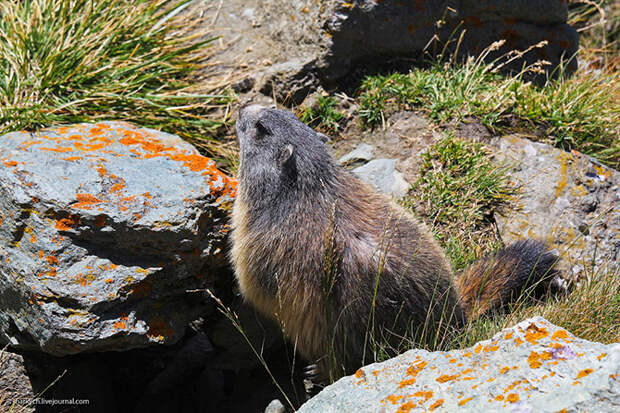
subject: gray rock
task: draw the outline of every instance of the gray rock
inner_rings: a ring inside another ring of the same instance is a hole
[[[524,50],[542,41],[547,41],[546,46],[529,52],[509,64],[508,69],[520,71],[522,67],[543,59],[551,63],[547,70],[553,70],[563,58],[575,55],[578,44],[578,36],[576,30],[567,25],[567,2],[561,1],[532,0],[454,1],[421,0],[413,2],[389,2],[365,0],[346,1],[342,0],[229,0],[212,9],[215,32],[224,36],[218,58],[222,66],[212,69],[224,78],[230,76],[231,71],[240,77],[253,78],[256,82],[256,89],[285,103],[300,103],[309,92],[320,84],[328,88],[345,78],[353,69],[385,63],[390,58],[404,58],[421,57],[424,52],[439,54],[448,42],[448,51],[453,50],[458,43],[460,55],[477,55],[495,41],[506,40],[502,47],[488,55],[489,61],[514,50]],[[252,19],[248,19],[248,8],[253,10]],[[577,66],[574,61],[567,69],[572,70]],[[464,30],[463,39],[457,41]]]
[[[235,185],[216,169],[213,161],[198,154],[194,147],[175,136],[149,129],[141,129],[123,122],[106,122],[94,125],[85,124],[42,130],[36,133],[16,132],[0,137],[0,341],[20,349],[39,350],[58,356],[88,351],[123,350],[155,344],[171,344],[182,336],[188,322],[204,309],[204,303],[199,294],[186,292],[213,278],[225,261],[222,250],[227,230],[226,210],[230,207]]]
[[[343,165],[360,161],[369,161],[373,159],[374,153],[374,147],[365,143],[360,143],[354,150],[343,156],[337,162]]]
[[[410,188],[410,184],[404,179],[403,174],[399,172],[395,169],[397,161],[394,159],[375,159],[362,166],[355,168],[352,172],[356,174],[359,178],[374,186],[379,191],[389,195],[393,195],[399,198],[404,196]]]
[[[17,401],[31,400],[36,396],[26,370],[23,356],[0,349],[0,411],[4,412],[27,413],[35,412],[35,408],[27,404],[20,403]]]
[[[273,399],[266,408],[264,413],[283,413],[287,412],[285,407],[278,399]]]
[[[495,335],[492,339],[483,341],[468,349],[445,352],[429,352],[422,350],[413,350],[382,363],[376,363],[359,369],[355,375],[346,377],[328,387],[301,407],[299,413],[360,412],[430,411],[439,412],[550,412],[567,411],[616,412],[620,407],[620,343],[605,345],[580,339],[540,317],[536,317],[522,322]]]
[[[616,242],[620,229],[620,210],[617,206],[618,186],[620,182],[620,173],[602,165],[591,158],[576,151],[566,152],[545,144],[531,142],[516,135],[493,139],[490,144],[495,150],[497,160],[514,166],[510,172],[511,178],[521,186],[522,192],[516,202],[520,208],[512,210],[505,216],[496,217],[502,239],[507,243],[526,237],[545,239],[560,252],[565,270],[577,279],[584,275],[584,269],[597,271],[610,269],[614,265],[620,264],[620,244]]]

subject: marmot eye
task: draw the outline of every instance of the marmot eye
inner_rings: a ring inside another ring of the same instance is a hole
[[[257,137],[260,138],[266,135],[269,135],[270,133],[269,129],[266,128],[261,121],[257,121],[256,123]]]

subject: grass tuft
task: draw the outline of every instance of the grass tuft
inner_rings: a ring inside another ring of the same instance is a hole
[[[525,81],[523,75],[532,70],[537,70],[536,66],[527,69],[519,75],[508,77],[497,75],[493,66],[485,64],[479,59],[470,59],[464,64],[450,63],[434,65],[426,69],[413,69],[410,73],[373,76],[365,79],[360,89],[360,117],[365,125],[371,127],[384,124],[387,116],[395,111],[417,109],[425,111],[431,119],[439,123],[473,117],[478,119],[492,131],[505,131],[515,128],[539,132],[530,134],[532,139],[546,141],[565,150],[575,149],[595,157],[613,167],[620,167],[620,130],[618,119],[620,112],[620,82],[613,73],[580,71],[573,78],[560,75],[555,79],[549,79],[541,87]]]
[[[299,116],[300,120],[309,126],[322,132],[328,134],[337,134],[341,129],[340,122],[344,119],[345,115],[341,112],[337,110],[338,103],[334,97],[319,95],[315,104],[301,108]]]
[[[433,229],[435,236],[445,249],[456,271],[463,268],[486,250],[499,243],[493,227],[493,215],[504,210],[518,193],[518,188],[509,180],[508,168],[493,162],[487,149],[481,144],[448,136],[435,144],[423,155],[419,179],[415,182],[409,195],[403,202],[404,206],[411,209]]]
[[[22,129],[28,130],[58,124],[107,120],[124,120],[174,133],[187,139],[202,142],[212,156],[218,156],[218,143],[208,137],[225,122],[212,116],[212,109],[227,105],[229,98],[208,91],[192,89],[192,80],[200,66],[209,56],[211,39],[200,27],[200,20],[176,13],[189,11],[190,2],[186,0],[139,0],[131,2],[120,0],[26,0],[0,2],[0,133]]]

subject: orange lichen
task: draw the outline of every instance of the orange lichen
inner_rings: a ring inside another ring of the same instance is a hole
[[[8,167],[13,167],[17,165],[18,164],[17,162],[13,160],[10,161],[6,160],[2,160],[3,164]]]
[[[480,353],[483,348],[483,345],[481,344],[479,344],[474,350],[475,353],[478,354]]]
[[[413,378],[401,381],[399,384],[399,388],[402,388],[411,385],[416,382],[416,377],[419,373],[421,371],[426,367],[427,363],[427,362],[423,361],[419,361],[421,362],[413,363],[407,370],[407,374]]]
[[[433,397],[433,391],[419,391],[413,394],[414,397],[423,397],[425,401],[427,401]]]
[[[518,346],[524,342],[523,340],[518,337],[514,340],[516,346],[518,347]]]
[[[533,322],[528,327],[525,333],[525,338],[527,342],[533,345],[538,343],[537,341],[549,335],[548,331],[544,328],[536,326]]]
[[[505,335],[505,339],[508,340],[512,338],[513,334],[513,332],[509,332]]]
[[[548,360],[552,359],[552,355],[551,353],[547,351],[540,353],[540,354],[534,351],[532,351],[528,357],[528,362],[531,368],[536,369],[534,368],[539,368],[542,364],[543,359],[544,360]],[[557,364],[557,360],[555,363]]]
[[[554,340],[561,339],[565,341],[568,341],[568,333],[564,330],[556,330],[558,331],[554,332],[551,338],[551,340]]]
[[[126,329],[126,323],[123,321],[118,321],[114,323],[113,324],[113,328],[116,329]]]
[[[90,194],[86,193],[79,193],[75,195],[78,203],[72,205],[73,208],[85,209],[89,209],[95,204],[105,202],[97,198]]]
[[[578,374],[576,378],[577,379],[579,379],[586,376],[590,374],[594,371],[592,368],[588,368],[588,369],[581,370]]]
[[[496,396],[495,399],[497,401],[502,401],[504,398],[504,396],[500,394],[501,395]]]
[[[52,148],[46,147],[42,147],[38,149],[42,150],[56,152],[60,153],[69,152],[73,150],[69,147],[62,147]]]
[[[519,400],[519,396],[517,394],[513,393],[510,393],[506,398],[507,401],[511,403],[514,403],[518,401]]]
[[[597,357],[598,360],[600,360],[608,355],[605,353],[603,353],[598,356]]]
[[[408,401],[400,406],[396,413],[407,413],[416,406],[416,405],[417,404],[412,401]]]
[[[111,186],[113,187],[110,188],[110,192],[116,192],[122,190],[125,186],[125,185],[121,183],[117,183]]]
[[[456,379],[459,376],[457,375],[443,375],[437,378],[436,377],[436,381],[442,383]]]
[[[473,399],[473,397],[470,397],[459,401],[458,404],[460,406],[462,406],[469,402],[469,401]]]
[[[444,399],[439,399],[429,407],[430,412],[431,411],[433,411],[438,407],[442,406],[444,402]]]
[[[360,377],[364,376],[364,371],[363,373],[362,369],[358,369],[355,374],[356,379],[357,378],[362,378]]]
[[[56,221],[55,228],[62,231],[66,231],[71,230],[74,226],[79,224],[80,220],[79,216],[69,216],[71,217],[61,219]]]
[[[490,346],[486,346],[483,350],[485,352],[497,351],[499,348],[499,346],[497,345],[488,345]]]
[[[383,400],[386,401],[386,400],[394,404],[398,404],[404,397],[405,396],[389,395]]]
[[[45,258],[45,260],[51,265],[57,265],[59,262],[58,258],[56,256],[50,255]]]

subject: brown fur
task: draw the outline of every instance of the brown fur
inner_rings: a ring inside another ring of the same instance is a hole
[[[334,163],[314,132],[283,112],[254,107],[241,113],[238,129],[242,149],[239,192],[234,206],[231,259],[242,295],[261,312],[278,321],[304,357],[313,362],[332,354],[339,372],[350,372],[366,361],[369,355],[369,335],[398,349],[404,338],[410,338],[421,344],[443,338],[448,329],[462,327],[469,316],[477,316],[501,305],[518,294],[519,289],[545,278],[554,266],[545,261],[544,275],[536,273],[530,278],[524,272],[533,271],[534,254],[547,254],[541,244],[535,242],[520,244],[474,264],[455,282],[447,259],[429,231],[410,214]],[[277,159],[282,168],[265,171],[261,165],[267,159]],[[532,255],[522,264],[518,254]],[[268,150],[274,154],[258,159]],[[287,153],[277,149],[283,146],[289,147]]]

